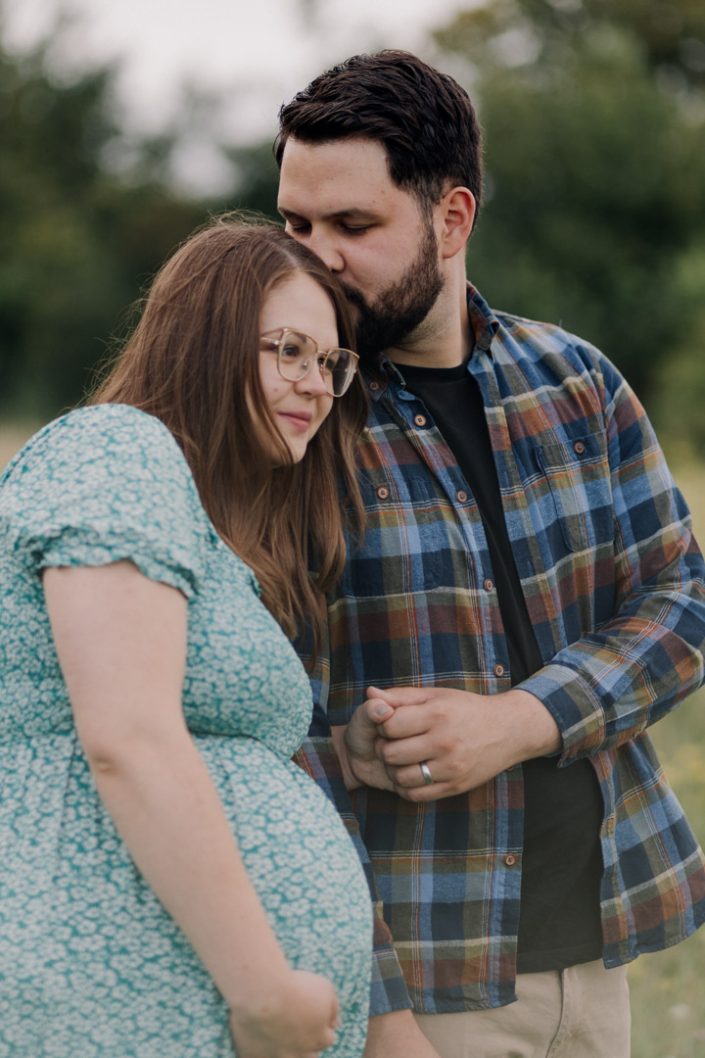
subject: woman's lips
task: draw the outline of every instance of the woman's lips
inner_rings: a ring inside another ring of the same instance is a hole
[[[307,412],[286,412],[282,411],[277,414],[285,419],[296,429],[301,432],[307,431],[310,425],[312,415]]]

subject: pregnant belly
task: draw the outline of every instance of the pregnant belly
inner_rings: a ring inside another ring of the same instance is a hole
[[[369,972],[371,941],[371,906],[369,892],[359,858],[334,807],[314,782],[290,761],[284,759],[253,739],[200,739],[196,742],[211,774],[236,837],[246,867],[285,952],[293,965],[336,977],[339,989],[352,974],[358,980]]]

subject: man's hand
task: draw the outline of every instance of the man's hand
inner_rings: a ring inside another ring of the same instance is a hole
[[[438,1053],[421,1031],[409,1009],[378,1016],[370,1019],[364,1058],[440,1058]]]
[[[559,751],[561,743],[558,727],[548,711],[534,695],[518,689],[491,696],[445,688],[368,688],[368,699],[357,711],[379,711],[384,702],[394,709],[390,717],[379,723],[375,751],[399,796],[414,801],[429,801],[459,794],[480,786],[503,771],[525,760]],[[356,743],[351,739],[350,756],[353,769],[357,769]],[[420,765],[423,761],[434,782],[427,785]]]

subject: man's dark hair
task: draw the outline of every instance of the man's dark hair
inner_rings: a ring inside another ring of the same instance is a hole
[[[287,138],[292,137],[312,144],[352,137],[373,139],[386,149],[391,180],[399,187],[414,192],[425,207],[436,204],[450,186],[463,185],[471,190],[479,207],[482,190],[481,132],[473,106],[467,93],[453,78],[434,69],[412,54],[397,50],[384,50],[377,53],[356,55],[320,75],[279,110],[280,129],[275,145],[275,157],[280,166]]]

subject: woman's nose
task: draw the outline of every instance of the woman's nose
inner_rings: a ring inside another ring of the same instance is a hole
[[[294,384],[296,389],[300,392],[309,394],[316,397],[328,394],[328,390],[319,363],[315,360],[311,360],[307,373]]]

